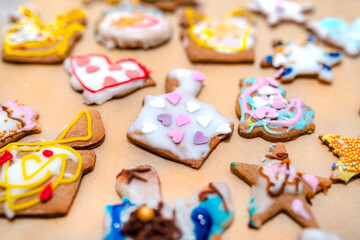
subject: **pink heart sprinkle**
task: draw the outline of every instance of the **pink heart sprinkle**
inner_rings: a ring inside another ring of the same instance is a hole
[[[187,116],[182,114],[178,114],[176,117],[176,120],[177,124],[179,127],[187,124],[191,122],[191,118]]]
[[[278,117],[279,115],[275,109],[274,108],[270,108],[268,112],[266,113],[266,117],[273,119]]]
[[[90,62],[90,59],[87,57],[82,57],[78,58],[76,62],[78,66],[83,66]]]
[[[115,64],[113,64],[109,66],[108,70],[111,71],[117,71],[118,70],[119,71],[123,69],[121,65]]]
[[[265,118],[266,114],[269,110],[269,107],[265,106],[263,107],[258,108],[255,110],[255,114],[256,118],[261,119]]]
[[[98,66],[92,65],[87,65],[86,68],[87,73],[92,73],[98,71],[100,68]]]
[[[172,115],[170,114],[160,114],[157,116],[157,120],[161,122],[164,126],[170,126],[172,122]]]
[[[174,92],[166,94],[166,99],[171,103],[174,105],[176,105],[179,101],[181,97],[181,94],[177,92]]]
[[[273,100],[271,105],[276,109],[280,109],[285,108],[286,105],[282,98],[279,96],[273,96],[272,99]]]
[[[201,81],[201,82],[205,80],[207,78],[199,71],[195,70],[194,72],[193,70],[192,77],[195,81]]]
[[[209,138],[205,136],[204,135],[201,131],[197,131],[194,136],[194,141],[193,141],[195,145],[200,145],[205,144],[209,142]]]
[[[171,131],[170,131],[167,133],[169,137],[171,137],[174,143],[180,143],[182,140],[184,136],[184,131],[178,130],[173,130]]]
[[[136,78],[140,77],[140,72],[137,70],[126,70],[125,73],[130,79]]]
[[[118,83],[116,79],[110,76],[106,76],[108,77],[105,77],[103,84],[104,87],[107,87],[112,86]]]

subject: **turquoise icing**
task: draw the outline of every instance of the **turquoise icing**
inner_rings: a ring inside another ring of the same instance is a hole
[[[249,223],[252,227],[253,226],[255,225],[253,221],[252,222],[252,217],[256,210],[256,208],[254,204],[255,198],[252,198],[250,202],[249,203],[249,209],[250,221]]]
[[[261,120],[257,120],[257,122],[253,122],[250,127],[247,133],[251,133],[255,127],[263,127],[266,132],[273,135],[277,135],[282,134],[291,130],[291,129],[302,130],[309,124],[313,122],[314,110],[309,110],[305,108],[305,104],[302,104],[302,113],[301,120],[294,125],[288,127],[285,131],[279,132],[271,130],[269,127],[274,128],[280,128],[284,126],[279,125],[271,124],[262,120],[266,120],[270,121],[272,119],[266,118]],[[287,120],[293,118],[296,114],[296,109],[295,112],[288,111],[286,112],[278,112],[279,116],[276,120]],[[239,97],[239,103],[241,110],[241,115],[240,122],[244,121],[251,120],[251,116],[245,119],[245,112],[243,108],[241,103],[241,99]],[[247,103],[250,105],[252,110],[255,110],[253,98],[249,94],[246,98]],[[244,80],[244,83],[249,83],[253,84],[256,79],[252,78],[248,78]],[[279,89],[281,96],[284,97],[285,95],[285,91],[280,85],[276,88]],[[244,86],[241,90],[241,95],[248,88]],[[269,104],[266,106],[271,107],[271,105]],[[257,96],[261,96],[258,93]],[[288,102],[292,101],[290,99]]]
[[[221,198],[218,194],[209,194],[207,200],[201,201],[199,205],[195,209],[199,208],[203,208],[206,209],[212,220],[212,225],[209,232],[208,237],[210,238],[215,234],[220,234],[224,232],[224,224],[228,222],[232,217],[233,216],[233,212],[232,211],[226,212],[224,208],[223,207],[223,202]]]

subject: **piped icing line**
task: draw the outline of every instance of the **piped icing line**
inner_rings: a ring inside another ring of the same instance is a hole
[[[242,52],[251,47],[253,43],[248,44],[249,38],[252,38],[253,27],[250,22],[254,20],[254,16],[249,12],[245,10],[241,9],[236,9],[226,15],[223,21],[213,23],[213,21],[205,16],[197,12],[194,12],[192,8],[187,8],[185,14],[190,26],[188,30],[191,40],[195,42],[199,46],[203,48],[222,51],[230,53]],[[227,21],[235,18],[240,17],[244,18],[244,23],[241,23],[247,25],[244,32],[242,37],[238,36],[232,38],[238,38],[241,43],[241,47],[226,46],[226,44],[216,43],[218,44],[210,44],[208,43],[214,41],[216,42],[215,38],[230,38],[225,34],[228,34],[235,31],[238,27],[234,22],[235,20],[227,22]],[[209,27],[205,27],[199,32],[197,32],[196,28],[201,28],[200,24],[195,22],[195,19],[207,25]],[[197,36],[202,33],[205,37],[201,39]],[[216,36],[221,33],[225,36]],[[231,30],[230,31],[230,27],[236,28]],[[209,26],[214,24],[215,25],[210,28]],[[227,28],[228,33],[225,32]],[[222,29],[222,32],[219,30]]]
[[[4,203],[5,214],[9,218],[13,218],[16,211],[20,211],[31,207],[47,200],[52,197],[52,191],[55,191],[59,185],[75,182],[81,174],[83,159],[79,152],[72,148],[61,144],[79,141],[86,141],[90,140],[92,136],[91,125],[91,118],[90,113],[86,110],[82,110],[73,121],[69,124],[55,141],[30,143],[23,143],[13,142],[0,149],[0,159],[7,155],[7,160],[13,160],[12,164],[8,161],[3,161],[0,171],[0,187],[5,189],[5,195],[0,197],[0,202]],[[84,114],[87,119],[87,136],[64,139],[68,132]],[[66,174],[67,159],[74,161],[77,165],[74,175]],[[39,194],[38,196],[27,201],[17,204],[13,202],[18,199],[35,195]],[[18,152],[32,152],[20,158],[16,157]],[[43,186],[53,175],[59,175],[55,180]],[[34,172],[29,174],[27,169],[30,165]],[[42,162],[46,162],[39,167],[35,166]],[[15,178],[10,173],[15,174]]]
[[[38,113],[31,108],[26,106],[22,103],[21,103],[16,100],[12,100],[5,102],[0,111],[0,138],[3,142],[7,137],[12,136],[17,133],[25,131],[30,131],[35,128],[38,124],[36,120]]]
[[[12,56],[31,57],[42,57],[54,54],[61,56],[65,55],[68,51],[69,47],[68,42],[75,34],[80,33],[84,30],[84,25],[77,21],[85,19],[85,13],[79,9],[74,9],[58,16],[56,20],[48,24],[43,24],[35,12],[25,6],[20,6],[19,10],[24,16],[21,20],[13,24],[5,35],[3,49],[6,55]],[[43,50],[36,51],[37,47],[38,48]]]
[[[110,88],[131,82],[136,80],[148,78],[151,72],[143,65],[133,59],[123,59],[113,62],[111,62],[109,58],[105,55],[101,54],[88,54],[84,55],[74,56],[70,57],[70,64],[72,73],[79,82],[83,87],[83,88],[92,93],[100,92],[105,89]],[[123,64],[127,64],[131,63],[136,65],[135,66],[139,68],[133,70],[140,71],[140,75],[135,77],[129,77],[125,80],[119,81],[114,82],[113,84],[109,84],[101,88],[95,89],[91,89],[84,81],[81,77],[79,77],[77,69],[84,67],[88,64],[91,64],[91,58],[97,58],[95,57],[103,58],[109,66],[110,70],[119,70],[115,72],[126,71],[126,66],[121,69],[115,69],[115,66],[120,66]],[[89,61],[80,66],[77,63],[77,61],[82,59],[88,59]]]
[[[287,101],[283,98],[285,94],[284,89],[278,85],[275,79],[271,78],[248,78],[244,80],[243,85],[248,83],[252,85],[247,87],[242,86],[239,101],[241,112],[240,122],[244,122],[246,121],[250,128],[246,133],[251,133],[255,127],[260,126],[264,128],[267,133],[275,135],[284,133],[290,131],[291,129],[302,130],[309,124],[313,122],[312,117],[314,113],[313,109],[308,110],[302,100],[297,98]],[[278,110],[272,101],[268,99],[275,99],[284,104]],[[270,129],[269,127],[274,128],[281,128],[286,127],[286,130],[279,132]],[[264,88],[273,89],[272,92],[266,92],[262,94],[261,93]],[[258,110],[267,111],[262,118]],[[256,101],[261,102],[261,104],[256,108]],[[251,121],[252,118],[256,119],[256,122]],[[247,113],[250,117],[245,117]],[[294,109],[294,111],[290,110]]]

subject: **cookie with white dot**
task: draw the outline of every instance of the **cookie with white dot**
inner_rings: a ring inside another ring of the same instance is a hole
[[[189,166],[195,168],[200,168],[203,163],[220,141],[230,136],[232,133],[234,125],[232,121],[222,116],[212,105],[200,102],[196,98],[202,88],[205,77],[201,72],[187,69],[174,69],[168,73],[166,80],[166,94],[155,96],[145,96],[143,103],[143,107],[137,118],[128,130],[127,135],[129,140],[154,152],[166,158]]]
[[[305,42],[300,44],[291,41],[287,42],[279,41],[274,41],[273,48],[274,46],[274,55],[268,55],[261,61],[261,67],[272,67],[277,69],[280,68],[276,75],[276,77],[282,82],[292,82],[297,77],[315,77],[320,81],[326,83],[332,83],[334,76],[333,77],[332,67],[338,64],[342,61],[343,57],[339,51],[333,50],[326,51],[319,47],[315,42],[314,36],[310,35]]]

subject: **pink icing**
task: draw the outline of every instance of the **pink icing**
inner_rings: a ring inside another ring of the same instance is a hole
[[[178,103],[181,97],[181,94],[177,92],[174,92],[166,94],[166,99],[171,103],[175,105]]]
[[[266,106],[258,108],[254,111],[257,118],[258,119],[269,118],[273,119],[278,117],[278,114],[274,108],[270,108]]]
[[[306,220],[308,221],[312,218],[311,217],[306,211],[304,207],[304,205],[302,201],[298,199],[294,199],[291,204],[291,209],[294,214],[301,217]]]
[[[301,176],[305,183],[309,185],[314,193],[315,191],[316,193],[317,187],[318,189],[319,182],[318,178],[311,174],[304,174]]]
[[[76,61],[77,65],[80,67],[85,65],[90,62],[90,59],[87,57],[80,57],[82,58],[78,58]]]
[[[187,116],[182,114],[178,114],[176,117],[176,121],[178,126],[182,126],[187,124],[191,122],[191,118]]]
[[[278,109],[282,109],[286,107],[286,105],[282,98],[279,96],[274,96],[272,97],[272,101],[273,101],[271,105],[272,105],[273,108]]]
[[[294,117],[288,120],[275,120],[269,121],[270,124],[281,125],[287,127],[295,125],[297,122],[301,120],[302,114],[302,100],[300,99],[292,99],[292,103],[295,105],[296,109],[296,113]],[[286,109],[290,109],[290,107],[288,105]],[[283,111],[285,111],[284,109]]]
[[[128,77],[131,79],[133,78],[137,78],[141,75],[139,71],[137,70],[126,70],[125,73],[127,76]]]
[[[110,76],[106,76],[108,77],[105,77],[103,84],[104,87],[115,85],[117,82],[118,81],[114,78]]]
[[[97,71],[101,69],[97,66],[93,65],[87,65],[86,68],[87,73],[92,73]]]
[[[271,164],[273,165],[264,168],[263,172],[270,178],[275,178],[280,174],[286,174],[286,169],[285,165],[281,166],[280,164]]]
[[[195,81],[202,81],[206,80],[206,77],[200,72],[196,70],[194,72],[193,70],[192,77]]]
[[[184,131],[180,130],[173,130],[171,131],[170,131],[167,133],[169,137],[171,137],[174,143],[180,143],[182,140],[184,136]]]
[[[113,64],[109,66],[108,70],[111,71],[119,71],[123,69],[121,65],[117,64]]]

